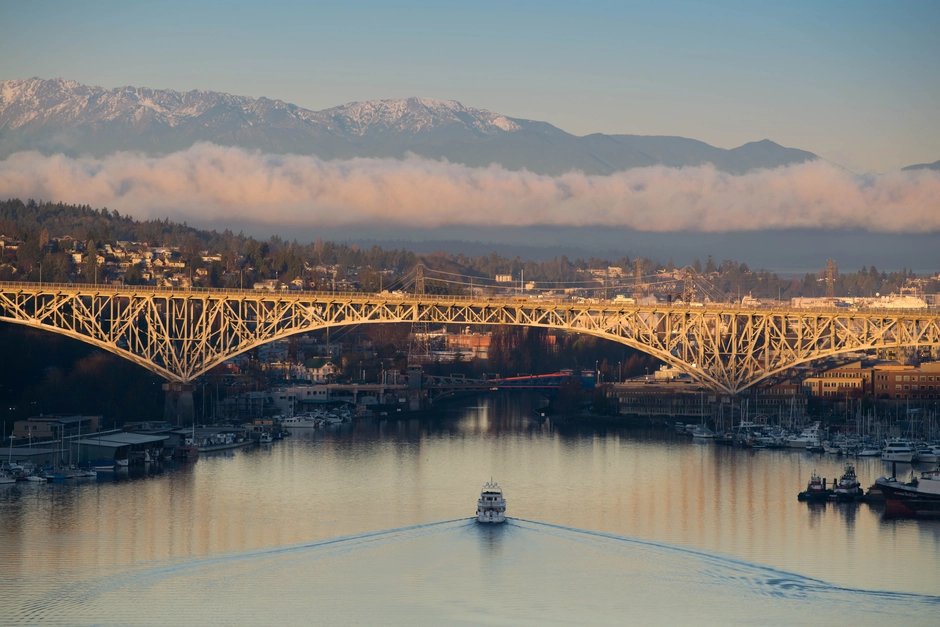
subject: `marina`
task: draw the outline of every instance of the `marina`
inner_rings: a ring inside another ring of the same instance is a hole
[[[854,483],[867,487],[893,469],[878,457],[854,458],[795,449],[720,445],[661,426],[641,429],[598,428],[538,417],[539,395],[488,396],[451,407],[432,418],[386,421],[373,416],[332,427],[298,429],[280,440],[188,459],[130,464],[90,478],[48,483],[21,481],[0,487],[0,563],[0,601],[10,615],[26,620],[37,599],[44,599],[46,624],[78,625],[69,590],[83,590],[83,604],[100,621],[129,593],[153,621],[171,620],[166,599],[189,591],[201,600],[174,624],[206,624],[224,603],[232,624],[242,624],[260,610],[277,613],[281,624],[301,624],[310,617],[284,601],[296,582],[317,580],[319,595],[339,595],[317,603],[321,618],[336,625],[355,608],[415,595],[413,585],[425,586],[418,603],[449,604],[478,594],[474,584],[452,574],[478,568],[505,595],[525,594],[534,581],[552,591],[557,584],[545,575],[577,568],[582,575],[559,586],[585,585],[603,594],[589,608],[557,605],[557,597],[530,601],[537,617],[601,624],[618,614],[601,599],[621,598],[652,625],[663,615],[682,623],[682,610],[654,605],[682,579],[689,601],[734,605],[740,624],[754,624],[770,600],[807,624],[822,624],[832,598],[804,587],[798,607],[779,595],[751,599],[733,584],[743,569],[758,580],[770,580],[763,567],[789,580],[827,582],[818,590],[879,590],[880,606],[862,591],[847,601],[853,625],[870,625],[887,606],[911,625],[929,624],[930,612],[908,598],[903,610],[888,599],[891,593],[937,595],[940,520],[891,517],[885,501],[851,498]],[[844,487],[847,496],[802,503],[793,498],[814,473],[834,495]],[[701,571],[720,577],[728,594],[700,582]],[[408,581],[392,575],[392,563],[410,563]],[[896,476],[905,478],[923,465],[896,463]],[[185,564],[190,564],[215,597],[205,597]],[[344,578],[334,582],[335,555],[344,555]],[[63,556],[54,564],[40,558],[52,546]],[[402,617],[392,600],[383,606],[383,616]],[[480,490],[480,474],[500,480]],[[511,510],[502,490],[511,490]]]

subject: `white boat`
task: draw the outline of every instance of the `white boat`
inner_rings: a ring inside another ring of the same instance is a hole
[[[929,463],[936,464],[940,458],[936,452],[931,448],[923,447],[916,450],[912,461],[920,463]]]
[[[314,428],[318,427],[321,421],[311,416],[299,415],[281,419],[281,426],[287,428]]]
[[[787,443],[789,448],[805,449],[810,446],[818,446],[821,441],[820,432],[821,422],[816,422],[813,426],[803,429],[800,435],[789,439]]]
[[[491,481],[486,483],[482,490],[477,509],[477,521],[481,523],[501,523],[505,521],[505,515],[506,503],[501,490],[497,483]]]
[[[856,453],[857,457],[873,457],[880,456],[882,452],[881,449],[873,446],[865,446]]]
[[[894,439],[888,442],[882,452],[882,461],[893,462],[912,463],[915,453],[912,445],[908,441]]]
[[[700,439],[715,439],[715,433],[705,425],[697,425],[692,432],[693,438]]]
[[[0,473],[0,485],[5,484],[12,484],[16,482],[16,478],[11,475],[4,473]]]

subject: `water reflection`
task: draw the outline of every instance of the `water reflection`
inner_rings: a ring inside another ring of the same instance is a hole
[[[492,476],[505,488],[512,518],[661,543],[733,558],[832,583],[840,587],[940,594],[940,523],[928,521],[884,521],[877,506],[850,504],[805,504],[795,499],[814,470],[829,478],[841,475],[843,460],[793,451],[744,451],[695,442],[667,432],[576,425],[536,419],[531,410],[539,398],[496,396],[446,410],[433,420],[387,420],[316,430],[301,430],[273,446],[202,457],[195,462],[140,469],[80,484],[19,484],[0,488],[0,603],[37,598],[64,577],[82,582],[159,563],[212,559],[237,552],[257,552],[471,517],[482,483]],[[589,569],[568,542],[542,544],[548,528],[462,524],[449,544],[438,539],[419,547],[413,557],[393,542],[396,558],[409,563],[425,558],[445,570],[475,564],[483,573],[495,568],[537,581],[544,577],[530,569],[575,567]],[[855,467],[864,486],[889,471],[878,459],[859,459]],[[617,581],[622,565],[614,559],[605,575]],[[553,550],[557,553],[537,558],[520,548]],[[529,560],[521,572],[512,560],[524,556]],[[665,581],[675,580],[668,568],[659,572]],[[324,577],[353,577],[333,570]],[[366,571],[373,554],[360,565]]]

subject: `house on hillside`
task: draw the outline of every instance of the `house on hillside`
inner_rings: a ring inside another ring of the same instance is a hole
[[[323,383],[331,381],[341,372],[340,368],[334,364],[332,360],[324,358],[313,358],[306,360],[305,365],[307,369],[307,379],[314,382]]]

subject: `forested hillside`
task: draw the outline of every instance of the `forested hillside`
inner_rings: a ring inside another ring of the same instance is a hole
[[[635,286],[638,266],[641,282],[657,294],[668,295],[682,276],[667,250],[663,253],[666,263],[649,259],[570,259],[564,256],[545,261],[510,259],[496,254],[473,256],[436,253],[420,256],[404,249],[361,248],[355,243],[323,241],[299,242],[275,236],[263,241],[238,232],[199,229],[167,219],[141,221],[105,208],[12,199],[0,201],[0,234],[3,247],[0,256],[0,280],[40,280],[63,282],[116,282],[226,287],[249,286],[256,281],[275,280],[312,289],[335,287],[373,291],[407,287],[397,280],[408,275],[419,262],[428,268],[428,290],[446,292],[465,292],[471,280],[480,286],[493,285],[497,275],[512,275],[514,282],[523,279],[539,290],[578,290],[594,296],[628,292]],[[768,299],[825,296],[826,285],[822,271],[799,278],[782,278],[767,269],[752,270],[746,263],[734,260],[717,261],[710,256],[704,260],[682,260],[694,269],[696,282],[702,286],[700,297],[712,300],[736,299],[745,294]],[[896,292],[903,287],[916,287],[924,293],[937,293],[938,282],[904,269],[886,272],[870,265],[853,272],[835,272],[834,287],[835,296],[866,296]]]

